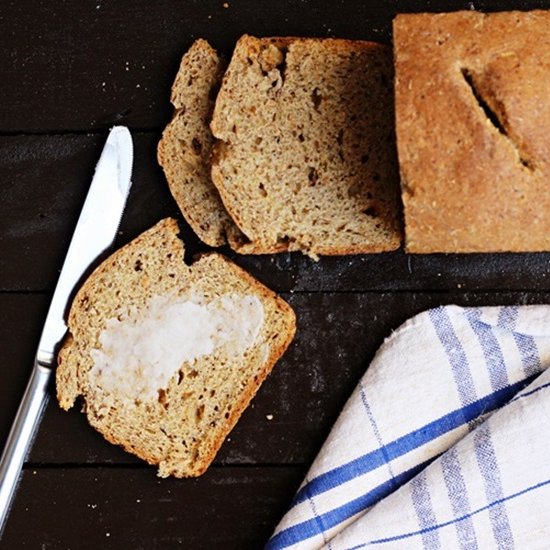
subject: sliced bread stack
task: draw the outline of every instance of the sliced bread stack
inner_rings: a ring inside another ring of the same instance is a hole
[[[245,35],[238,41],[215,101],[211,94],[221,79],[220,61],[205,41],[197,41],[184,57],[171,95],[176,111],[159,144],[159,159],[180,209],[199,237],[209,244],[217,245],[225,238],[238,252],[259,254],[298,249],[312,256],[377,252],[397,249],[401,241],[399,186],[394,139],[392,48],[369,42],[332,39],[280,38],[256,38]],[[208,240],[200,221],[218,219],[216,238]],[[182,198],[186,188],[188,196],[210,196],[217,200],[191,201]],[[199,55],[208,55],[212,63],[197,63]],[[194,140],[200,142],[201,148],[193,147]]]
[[[164,168],[171,192],[190,225],[202,241],[211,246],[220,246],[226,242],[226,230],[232,223],[224,208],[218,193],[210,180],[209,163],[214,140],[210,130],[208,121],[213,110],[214,101],[219,88],[225,67],[224,63],[205,40],[197,40],[184,57],[172,89],[171,101],[175,109],[174,118],[165,130],[158,148],[158,160]]]
[[[217,253],[204,255],[190,266],[183,262],[183,243],[178,238],[178,226],[173,219],[165,219],[114,254],[95,270],[75,296],[68,319],[69,334],[58,356],[57,393],[61,407],[68,410],[81,395],[88,420],[106,439],[158,467],[160,476],[197,476],[205,471],[227,435],[293,337],[295,330],[295,316],[289,305],[238,267]]]

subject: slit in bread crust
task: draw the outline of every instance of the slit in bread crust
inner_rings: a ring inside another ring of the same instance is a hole
[[[508,123],[503,107],[497,108],[497,104],[496,100],[492,100],[477,86],[474,73],[465,67],[461,67],[461,73],[463,77],[478,105],[485,115],[487,119],[492,125],[503,137],[507,139],[517,153],[520,164],[530,171],[536,170],[536,166],[531,158],[530,160],[522,151],[520,147],[514,140],[507,129]]]

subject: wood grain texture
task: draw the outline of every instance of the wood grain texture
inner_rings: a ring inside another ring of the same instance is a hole
[[[156,1],[153,9],[149,2],[124,0],[113,2],[73,2],[66,0],[56,2],[55,9],[47,3],[19,0],[4,3],[2,17],[4,32],[0,34],[0,48],[3,53],[2,69],[3,79],[0,118],[3,132],[31,132],[84,131],[104,129],[113,124],[124,124],[136,129],[161,128],[169,118],[171,109],[168,103],[169,89],[182,55],[196,37],[204,37],[225,54],[230,53],[237,38],[244,33],[259,35],[332,36],[390,41],[392,17],[400,10],[442,9],[440,3],[383,1],[373,2],[344,1],[336,2],[317,2],[313,0],[288,0],[283,3],[240,0],[225,2],[217,0]],[[468,1],[453,2],[451,9],[469,8]]]
[[[84,550],[111,549],[153,550],[180,548],[199,550],[236,550],[259,549],[264,545],[288,503],[288,488],[296,489],[304,473],[302,468],[265,468],[214,468],[198,480],[158,479],[152,469],[89,468],[69,469],[31,468],[24,471],[18,497],[15,501],[11,519],[0,543],[1,550],[25,548],[55,550],[66,549]]]
[[[391,20],[397,12],[446,11],[477,8],[488,11],[508,9],[527,9],[548,6],[544,0],[498,2],[494,0],[436,2],[432,0],[397,0],[370,2],[343,0],[336,2],[320,2],[313,0],[287,0],[283,3],[240,0],[225,3],[220,0],[158,0],[152,8],[149,2],[124,0],[113,2],[73,2],[66,0],[56,2],[54,10],[49,3],[37,3],[32,0],[12,0],[4,3],[0,22],[4,31],[0,35],[0,47],[3,54],[0,68],[3,78],[0,110],[1,132],[59,132],[104,129],[114,124],[124,124],[136,129],[160,128],[169,120],[171,109],[167,102],[170,86],[183,53],[196,37],[206,38],[223,53],[229,55],[237,38],[244,33],[259,35],[330,36],[391,42]]]
[[[411,315],[441,304],[475,305],[545,303],[550,301],[550,254],[405,255],[403,251],[367,256],[323,258],[317,263],[296,253],[259,257],[237,255],[224,249],[237,263],[289,300],[299,316],[297,337],[226,441],[210,471],[202,478],[194,480],[157,480],[155,470],[106,442],[88,424],[78,409],[64,414],[51,399],[29,458],[0,548],[89,549],[129,548],[260,549],[288,504],[346,400],[384,338]],[[156,143],[171,114],[169,90],[183,53],[195,38],[204,37],[227,56],[240,34],[326,36],[391,41],[391,20],[397,12],[550,8],[549,0],[460,0],[318,1],[196,0],[45,2],[6,0],[0,12],[0,76],[0,430],[0,443],[4,442],[29,374],[49,300],[108,128],[117,123],[131,127],[136,150],[132,193],[115,244],[120,247],[164,216],[179,218],[189,258],[205,249],[182,221],[156,161]]]
[[[106,135],[103,131],[98,134],[29,136],[0,136],[0,171],[3,191],[0,198],[0,290],[35,291],[51,291],[54,286]],[[260,256],[242,256],[225,248],[220,250],[271,288],[280,292],[301,291],[442,290],[486,290],[502,288],[543,290],[550,287],[550,253],[531,254],[407,255],[401,250],[393,253],[323,258],[316,262],[298,253]],[[121,246],[165,216],[175,216],[180,222],[188,258],[206,249],[183,220],[171,195],[161,170],[156,161],[156,148],[160,133],[134,133],[135,155],[133,185],[115,246]]]

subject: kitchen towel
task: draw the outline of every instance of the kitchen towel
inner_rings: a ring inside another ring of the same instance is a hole
[[[540,517],[537,525],[546,523],[539,514],[550,514],[550,500],[544,480],[550,477],[550,459],[546,468],[541,469],[541,457],[550,437],[550,399],[542,372],[550,363],[550,305],[471,308],[444,306],[421,313],[405,323],[384,342],[344,408],[289,508],[268,544],[266,549],[354,549],[373,545],[388,548],[512,548],[520,535],[512,530],[520,524],[531,525],[501,511],[515,506],[523,511],[526,498],[534,499],[523,512]],[[528,528],[531,535],[548,544],[544,536]],[[522,470],[535,477],[521,476]]]

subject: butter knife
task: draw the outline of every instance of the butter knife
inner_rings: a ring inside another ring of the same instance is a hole
[[[65,314],[77,284],[93,263],[113,242],[119,225],[131,184],[131,175],[133,159],[133,148],[131,135],[127,128],[119,126],[111,130],[100,157],[64,262],[54,293],[39,342],[32,372],[10,432],[0,460],[0,533],[3,531],[25,457],[30,446],[48,399],[48,385],[55,368],[57,349],[67,330]]]

